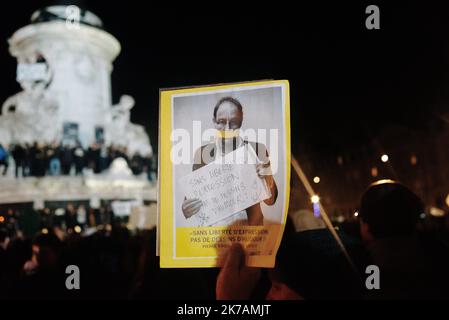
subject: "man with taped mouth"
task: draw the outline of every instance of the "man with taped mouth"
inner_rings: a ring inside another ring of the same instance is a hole
[[[259,161],[256,165],[256,170],[260,179],[264,179],[272,196],[264,201],[266,205],[273,205],[276,201],[278,192],[276,184],[271,172],[270,163],[266,146],[260,143],[247,141],[239,136],[239,129],[241,128],[243,120],[243,108],[240,102],[236,99],[232,97],[224,97],[218,101],[215,106],[212,119],[217,133],[217,137],[215,142],[203,146],[195,152],[193,171],[194,171],[214,161],[217,155],[222,156],[237,149],[237,148],[250,145],[256,153]],[[263,225],[264,219],[260,203],[257,203],[245,209],[247,218],[248,225]],[[192,198],[189,199],[185,198],[182,205],[182,210],[185,217],[189,218],[198,213],[202,205],[201,199]]]

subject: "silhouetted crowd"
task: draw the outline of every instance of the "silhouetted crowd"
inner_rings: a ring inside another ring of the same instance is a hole
[[[127,222],[121,215],[116,217],[110,204],[105,204],[95,208],[90,207],[86,204],[81,203],[76,205],[68,201],[65,207],[52,208],[46,207],[42,209],[35,209],[29,206],[25,206],[18,208],[12,208],[6,209],[2,215],[1,224],[2,230],[8,234],[10,238],[20,237],[31,238],[37,233],[44,231],[47,232],[57,229],[64,234],[81,233],[89,228],[106,229],[111,228]]]
[[[154,180],[157,169],[156,161],[155,157],[145,157],[137,153],[129,155],[127,148],[123,146],[106,146],[94,143],[85,150],[80,143],[76,143],[73,147],[57,143],[49,144],[44,144],[35,142],[34,144],[15,144],[10,146],[8,150],[0,144],[0,168],[3,167],[1,174],[6,175],[12,158],[15,164],[15,178],[20,177],[35,176],[33,177],[68,175],[81,175],[85,169],[90,169],[95,174],[101,173],[108,169],[114,159],[121,158],[125,159],[134,175],[146,174],[149,180]]]
[[[128,230],[122,221],[117,220],[107,206],[97,211],[68,205],[64,211],[57,214],[45,209],[35,214],[40,232],[32,235],[21,226],[19,216],[15,221],[19,226],[6,228],[4,218],[0,228],[0,297],[6,299],[45,298],[72,299],[90,298],[95,299],[117,298],[130,299],[181,299],[186,300],[211,299],[366,299],[449,298],[449,220],[447,216],[438,218],[427,215],[423,218],[424,206],[419,197],[400,183],[389,182],[370,186],[361,198],[358,219],[339,224],[336,229],[353,263],[352,267],[321,219],[303,210],[298,214],[295,193],[298,186],[292,178],[292,195],[290,199],[290,210],[280,248],[276,258],[276,267],[271,269],[245,267],[245,249],[235,243],[224,256],[222,268],[180,269],[161,269],[156,254],[156,230]],[[81,275],[80,290],[67,290],[65,268],[69,265],[78,265]],[[370,289],[367,268],[372,264],[380,269],[379,288]],[[95,232],[87,234],[80,231],[89,228],[95,228]]]

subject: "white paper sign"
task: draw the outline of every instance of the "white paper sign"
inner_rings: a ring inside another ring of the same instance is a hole
[[[210,226],[243,210],[270,197],[271,195],[264,181],[257,174],[255,165],[258,161],[254,151],[251,146],[246,145],[207,165],[194,171],[180,180],[181,187],[187,199],[195,198],[200,199],[203,204],[199,212],[194,216],[200,226]]]
[[[47,76],[47,67],[45,63],[36,63],[32,64],[18,64],[17,68],[17,72],[16,79],[18,82],[25,81],[32,81],[45,80]]]

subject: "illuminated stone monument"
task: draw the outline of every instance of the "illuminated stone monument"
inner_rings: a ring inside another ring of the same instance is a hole
[[[111,81],[112,63],[121,50],[120,44],[115,37],[102,29],[102,22],[98,17],[87,11],[82,12],[74,23],[68,19],[68,6],[52,6],[36,12],[32,15],[30,24],[16,31],[9,40],[9,52],[18,60],[17,79],[23,90],[7,99],[2,106],[0,121],[0,140],[3,144],[40,142],[45,143],[60,141],[68,146],[80,142],[85,149],[94,142],[127,146],[129,153],[138,152],[142,155],[150,155],[152,150],[148,136],[143,127],[130,123],[130,110],[134,105],[133,97],[124,95],[116,106],[111,104]]]

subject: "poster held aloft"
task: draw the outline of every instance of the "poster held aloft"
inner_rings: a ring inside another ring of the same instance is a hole
[[[161,267],[213,267],[220,264],[222,254],[235,242],[241,242],[247,253],[247,266],[273,267],[285,224],[288,207],[290,162],[289,81],[263,81],[180,89],[160,90],[160,131],[158,217],[158,252],[161,257]]]

